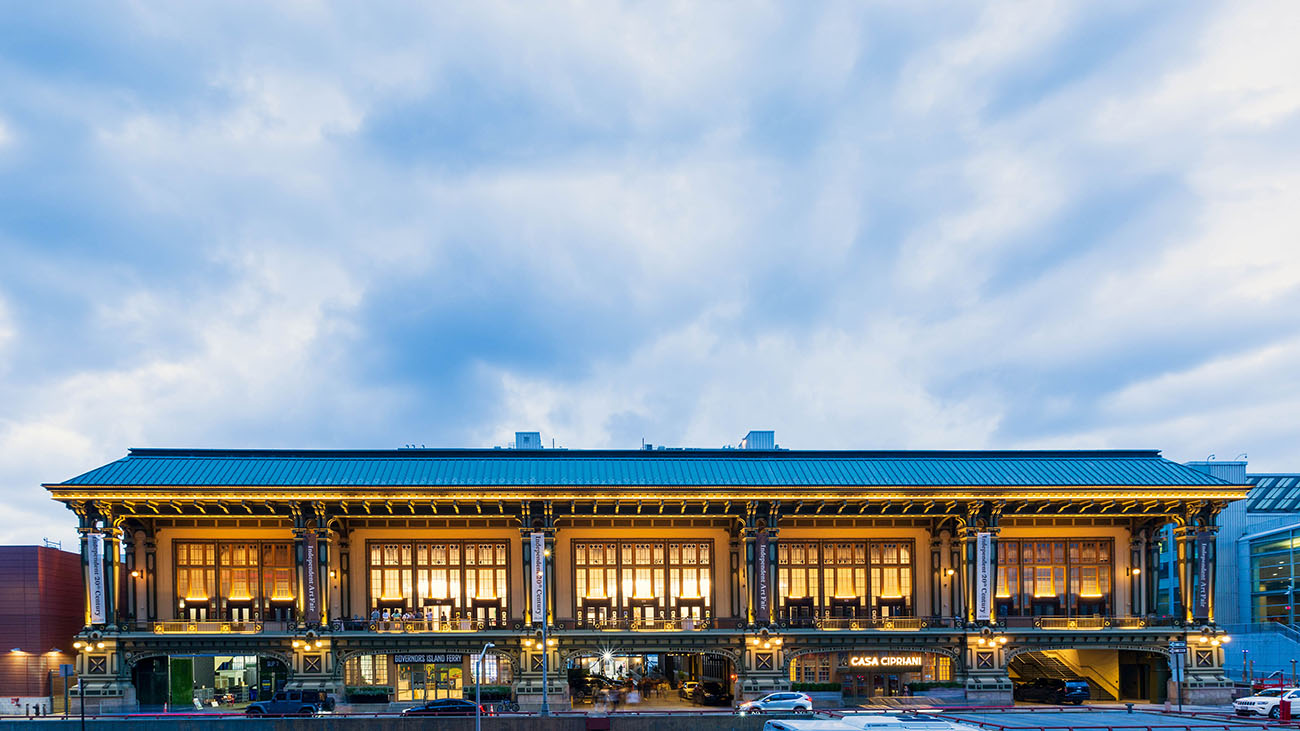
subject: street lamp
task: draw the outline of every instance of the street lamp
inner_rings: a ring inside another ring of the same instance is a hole
[[[494,643],[488,642],[483,647],[477,658],[477,664],[475,678],[475,703],[476,707],[475,722],[475,731],[481,731],[481,712],[482,712],[480,691],[483,662],[487,650],[495,647]]]

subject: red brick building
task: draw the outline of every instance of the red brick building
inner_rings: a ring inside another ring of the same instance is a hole
[[[52,688],[51,675],[57,676],[60,663],[73,663],[75,635],[84,627],[85,619],[82,563],[79,554],[52,548],[33,546],[0,546],[0,714],[21,714],[38,699],[51,697],[53,690],[62,688],[56,679]],[[54,701],[61,708],[61,697]]]

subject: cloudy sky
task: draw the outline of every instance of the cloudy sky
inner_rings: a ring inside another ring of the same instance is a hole
[[[131,446],[298,447],[494,446],[527,429],[567,447],[722,446],[753,428],[772,428],[787,448],[1158,448],[1177,461],[1248,454],[1252,471],[1300,471],[1300,3],[1046,2],[1015,3],[318,3],[154,3],[20,3],[0,22],[0,543],[72,537],[72,518],[39,488],[119,457]]]

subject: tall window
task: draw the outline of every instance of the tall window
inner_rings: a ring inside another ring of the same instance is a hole
[[[862,618],[911,615],[913,606],[913,543],[907,540],[889,541],[782,541],[777,544],[778,610],[783,620],[795,622],[820,617]]]
[[[508,542],[441,540],[413,542],[374,541],[369,544],[369,592],[372,610],[410,612],[420,618],[431,617],[436,620],[476,619],[504,623],[508,604]]]
[[[712,601],[712,543],[707,541],[695,542],[632,541],[623,542],[602,541],[573,543],[575,602],[578,619],[586,623],[597,623],[617,619],[643,620],[676,619],[687,617],[702,619],[710,616]]]
[[[175,545],[175,593],[187,609],[197,609],[201,606],[216,610],[217,590],[216,584],[217,564],[217,544],[200,544],[184,544],[178,541]]]
[[[206,541],[178,541],[174,543],[176,600],[179,617],[192,620],[254,621],[271,619],[290,620],[296,593],[296,566],[292,543],[263,541],[218,542]]]
[[[1093,540],[1071,541],[999,538],[998,543],[998,571],[997,604],[999,614],[1017,616],[1031,615],[1036,616],[1110,614],[1113,577],[1113,540]]]

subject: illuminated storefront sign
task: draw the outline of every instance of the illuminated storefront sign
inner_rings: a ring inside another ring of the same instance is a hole
[[[922,670],[922,655],[857,655],[848,657],[848,664],[850,668],[876,669],[903,672],[913,672]]]
[[[459,664],[463,662],[464,655],[459,653],[443,653],[441,654],[399,654],[393,655],[394,662],[398,664]]]

